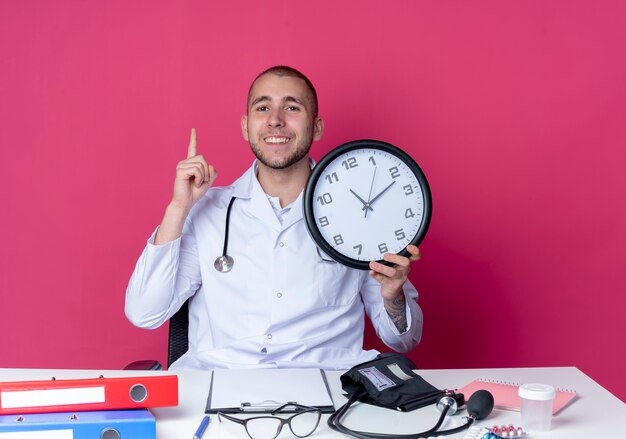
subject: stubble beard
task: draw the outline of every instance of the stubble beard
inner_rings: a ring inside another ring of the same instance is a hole
[[[306,157],[310,150],[312,142],[312,134],[298,142],[294,151],[288,156],[284,158],[270,158],[266,156],[258,145],[259,144],[250,140],[250,145],[253,152],[259,162],[260,162],[269,168],[277,170],[285,169],[301,161],[305,157]]]

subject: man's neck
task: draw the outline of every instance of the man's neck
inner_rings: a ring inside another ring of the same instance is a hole
[[[304,188],[310,174],[310,170],[309,157],[307,156],[295,164],[285,169],[275,169],[269,168],[258,161],[258,172],[257,177],[260,184],[266,194],[270,196],[279,198],[281,207],[285,207],[295,201]]]

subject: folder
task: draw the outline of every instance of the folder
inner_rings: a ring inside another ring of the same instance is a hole
[[[113,378],[70,379],[38,381],[0,382],[0,415],[9,414],[43,413],[54,412],[132,409],[171,406],[178,406],[178,375],[156,375]]]
[[[156,419],[147,409],[137,409],[135,410],[123,410],[80,412],[66,412],[14,415],[0,415],[0,439],[74,439],[113,438],[156,439]]]
[[[213,369],[205,413],[265,413],[270,412],[287,403],[295,403],[319,408],[323,413],[334,413],[334,405],[324,371],[319,369],[291,368],[287,369]]]

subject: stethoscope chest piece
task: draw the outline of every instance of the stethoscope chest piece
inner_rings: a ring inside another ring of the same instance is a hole
[[[234,264],[234,262],[233,258],[229,255],[225,254],[215,259],[214,266],[216,270],[220,272],[225,273],[231,270]]]
[[[224,244],[222,255],[217,258],[214,263],[214,268],[219,272],[224,273],[229,272],[233,268],[234,262],[233,258],[227,254],[228,247],[229,229],[229,222],[231,210],[233,204],[236,198],[235,196],[232,196],[228,205],[227,210],[225,225],[225,229]]]

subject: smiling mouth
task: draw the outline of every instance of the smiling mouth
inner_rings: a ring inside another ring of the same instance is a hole
[[[278,145],[288,143],[291,139],[290,137],[276,136],[271,136],[264,138],[264,141],[269,144],[273,144]]]

